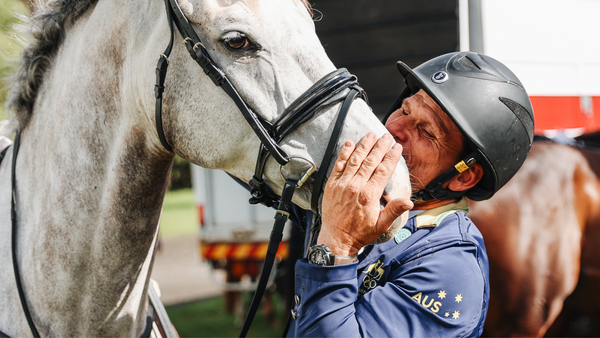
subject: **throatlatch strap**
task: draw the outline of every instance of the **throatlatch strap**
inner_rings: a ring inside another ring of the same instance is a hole
[[[270,237],[267,252],[258,284],[242,329],[239,336],[241,338],[246,337],[261,300],[264,294],[279,245],[283,236],[283,229],[289,217],[291,209],[291,203],[292,197],[296,188],[296,181],[292,180],[287,180],[283,189],[280,202],[275,215],[275,222]]]
[[[15,198],[16,198],[16,177],[15,179],[16,161],[20,143],[20,135],[21,131],[17,130],[13,146],[13,153],[11,179],[12,186],[11,201],[11,217],[12,227],[11,231],[12,247],[12,257],[14,273],[18,292],[21,304],[31,331],[34,337],[40,337],[39,333],[33,322],[25,297],[21,281],[21,277],[18,265],[17,256],[17,218]]]
[[[164,83],[166,78],[168,63],[168,58],[172,49],[174,41],[174,35],[172,15],[173,12],[169,4],[168,0],[165,0],[165,4],[167,12],[167,19],[169,24],[170,34],[170,40],[168,45],[164,52],[160,57],[157,64],[156,73],[155,98],[156,98],[155,115],[155,123],[159,139],[164,148],[173,153],[172,147],[168,143],[165,136],[162,121],[162,95],[164,91]]]

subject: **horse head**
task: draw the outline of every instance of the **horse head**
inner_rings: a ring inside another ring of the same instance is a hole
[[[265,121],[275,121],[289,105],[317,81],[335,69],[325,52],[317,36],[309,10],[303,1],[253,1],[181,0],[178,5],[197,32],[208,54],[226,75],[247,105]],[[177,154],[204,167],[224,170],[246,182],[250,180],[254,172],[260,143],[252,129],[242,117],[238,107],[223,89],[216,86],[188,54],[184,44],[176,43],[169,61],[169,72],[166,79],[163,116],[165,137]],[[292,160],[283,169],[272,157],[267,160],[264,173],[265,181],[274,192],[280,192],[284,183],[280,171],[288,176],[300,178],[306,171],[309,162],[319,165],[332,131],[339,104],[334,104],[321,110],[309,121],[301,125],[279,144]],[[386,131],[365,102],[358,98],[351,107],[340,140],[352,139],[356,142],[369,131],[374,131],[380,136]],[[410,192],[405,164],[400,165],[386,193],[393,197],[408,196]],[[303,208],[310,209],[312,184],[308,183],[296,192],[293,201]],[[161,37],[148,44],[150,55],[159,55],[161,45],[156,41],[168,41],[165,29],[166,23],[154,29],[162,31]]]

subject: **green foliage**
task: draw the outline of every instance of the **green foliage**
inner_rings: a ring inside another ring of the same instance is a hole
[[[163,210],[161,218],[160,235],[164,237],[196,233],[198,230],[198,218],[195,204],[193,190],[188,188],[173,191],[169,191],[166,193],[163,205]]]
[[[218,297],[201,301],[168,307],[166,309],[170,319],[181,337],[237,337],[242,327],[235,324],[235,315],[227,313],[225,309],[224,297]],[[273,297],[277,316],[275,327],[271,327],[267,322],[261,306],[258,311],[248,334],[248,337],[280,337],[288,314],[282,314],[282,309],[283,305],[281,300],[275,293]],[[249,306],[251,293],[245,293],[246,307]]]
[[[6,99],[7,89],[5,78],[13,71],[16,65],[14,62],[18,57],[22,47],[16,38],[13,26],[20,21],[17,15],[29,15],[29,9],[22,1],[14,0],[0,0],[0,87],[0,121],[6,118],[4,111],[4,104]]]

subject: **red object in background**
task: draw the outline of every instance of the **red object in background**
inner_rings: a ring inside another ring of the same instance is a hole
[[[200,226],[201,227],[203,227],[205,224],[205,209],[203,204],[198,204],[200,205],[197,205],[198,218]]]
[[[600,96],[531,96],[530,98],[533,106],[535,118],[535,130],[536,134],[541,134],[545,130],[554,130],[584,128],[583,132],[586,133],[596,131],[600,129]]]
[[[256,260],[261,261],[265,259],[269,242],[220,243],[207,243],[201,242],[200,249],[201,257],[206,260],[213,261],[223,260],[234,261]],[[286,259],[289,254],[289,243],[286,241],[282,241],[279,245],[277,253],[280,259]]]

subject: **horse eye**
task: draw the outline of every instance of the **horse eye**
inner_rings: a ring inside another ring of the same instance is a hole
[[[227,48],[234,50],[239,50],[245,48],[250,47],[250,42],[246,36],[242,34],[239,33],[235,35],[224,39],[224,42]]]

